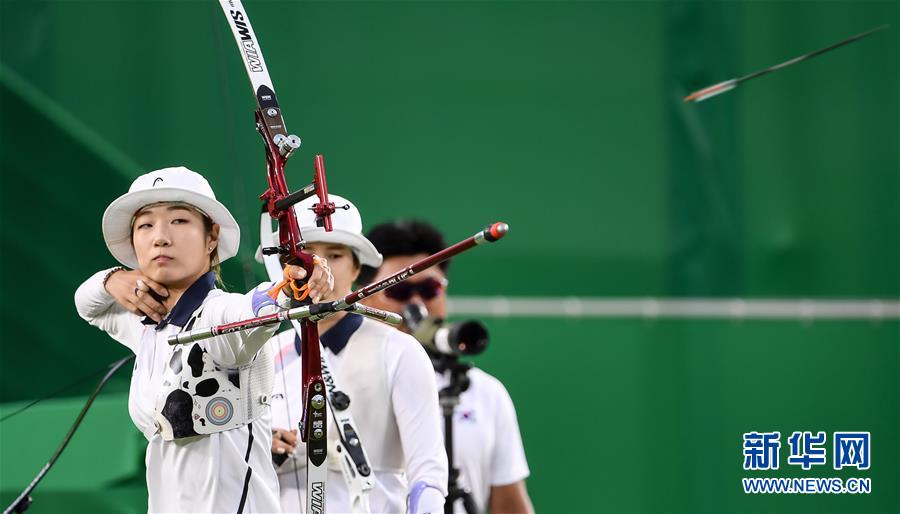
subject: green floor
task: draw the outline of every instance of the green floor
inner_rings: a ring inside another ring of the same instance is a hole
[[[503,380],[515,401],[532,474],[527,483],[538,512],[718,513],[725,512],[887,513],[900,511],[897,437],[900,384],[898,377],[900,322],[780,322],[487,319],[493,338],[490,348],[476,362]],[[141,466],[143,440],[129,421],[124,393],[112,393],[99,400],[62,458],[35,494],[34,512],[138,512],[147,509]],[[751,431],[801,431],[863,430],[872,432],[872,468],[866,472],[833,471],[829,465],[806,471],[785,464],[787,443],[783,448],[779,472],[743,472],[741,434]],[[37,472],[61,439],[81,405],[81,398],[44,403],[0,425],[2,499],[5,504]],[[872,477],[873,491],[868,495],[745,495],[740,488],[740,477]],[[18,406],[5,405],[3,415]]]

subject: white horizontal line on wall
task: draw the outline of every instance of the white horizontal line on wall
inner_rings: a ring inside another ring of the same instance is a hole
[[[621,318],[667,318],[790,319],[806,320],[817,319],[861,319],[865,320],[900,319],[900,299],[804,299],[796,298],[768,299],[682,298],[678,299],[650,298],[551,297],[479,297],[452,296],[448,298],[448,311],[454,316],[509,317]]]

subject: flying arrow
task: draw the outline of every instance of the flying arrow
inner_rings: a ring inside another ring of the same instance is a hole
[[[858,34],[841,41],[778,64],[749,74],[739,78],[730,79],[696,91],[692,93],[684,98],[684,102],[699,102],[731,90],[741,83],[778,70],[817,56],[866,37],[877,32],[887,29],[889,25],[884,25],[859,34]]]

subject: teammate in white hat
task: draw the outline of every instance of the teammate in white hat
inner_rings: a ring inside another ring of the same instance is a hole
[[[447,482],[447,461],[442,439],[436,382],[428,355],[414,338],[382,323],[350,313],[340,313],[319,322],[320,339],[343,391],[350,396],[350,409],[374,473],[375,481],[369,500],[372,513],[436,513],[442,511]],[[301,414],[299,338],[291,329],[278,335],[280,353],[275,359],[276,373],[272,407],[275,432],[272,451],[289,457],[277,468],[284,512],[300,512],[304,501],[306,455],[302,443],[298,443],[295,428]],[[351,202],[337,195],[328,195],[338,209],[332,216],[333,232],[316,227],[310,208],[314,198],[297,204],[296,209],[307,251],[327,259],[334,276],[334,291],[327,299],[335,299],[348,294],[363,265],[378,267],[382,260],[375,248],[362,234],[362,223],[359,212]],[[336,434],[330,421],[329,432],[329,473],[326,491],[326,511],[352,513],[351,494],[340,472],[339,456],[333,451]]]
[[[263,327],[177,347],[168,346],[167,337],[191,326],[200,327],[237,321],[283,309],[289,304],[284,292],[267,290],[272,285],[263,285],[248,294],[229,294],[215,287],[219,263],[237,254],[240,228],[202,176],[183,167],[155,170],[136,179],[127,193],[110,203],[101,221],[105,241],[112,255],[132,272],[119,267],[98,272],[81,285],[74,296],[79,315],[137,354],[129,395],[129,414],[148,441],[145,457],[149,512],[278,512],[277,482],[271,466],[271,428],[268,402],[273,376],[271,347],[265,344],[275,329]],[[312,296],[323,296],[333,284],[325,263],[316,267],[309,281]],[[303,280],[307,272],[296,266],[287,267],[286,276]]]

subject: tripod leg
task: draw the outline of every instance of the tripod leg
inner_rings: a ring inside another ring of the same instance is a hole
[[[461,496],[463,501],[463,505],[465,510],[467,514],[479,514],[473,498],[469,491],[464,491]]]

